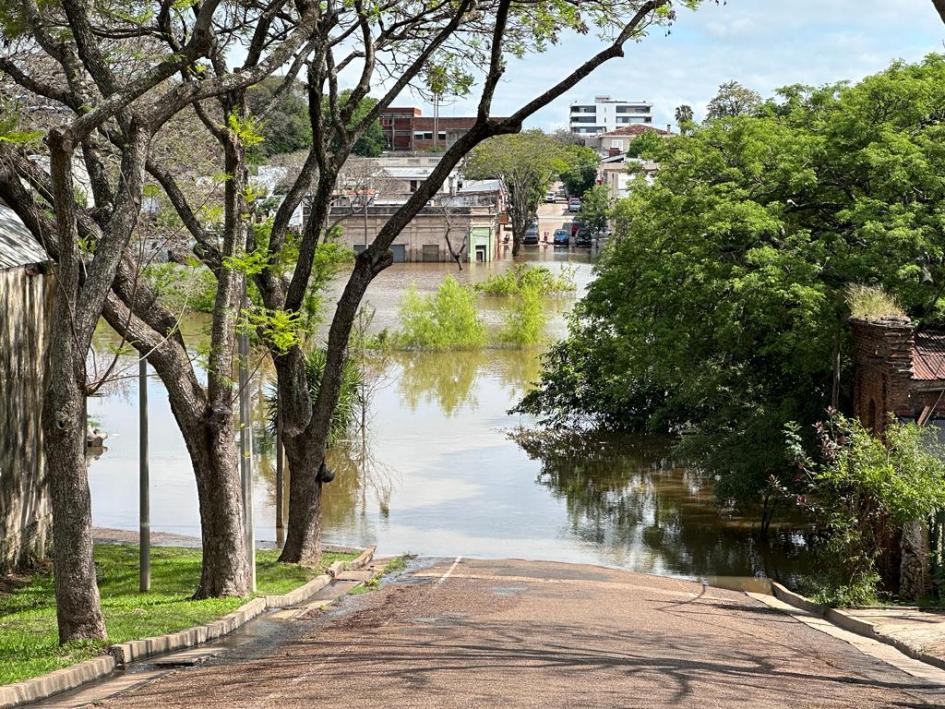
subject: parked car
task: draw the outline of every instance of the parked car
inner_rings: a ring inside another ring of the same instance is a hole
[[[568,203],[568,211],[574,213],[579,212],[581,208],[581,200],[578,198],[571,198]]]
[[[554,203],[556,200],[556,193],[552,191],[547,191],[545,197],[545,203]]]
[[[537,224],[532,224],[527,230],[524,235],[522,244],[526,245],[537,245],[539,242],[539,232]]]
[[[584,228],[583,222],[579,219],[575,219],[571,224],[571,237],[573,238],[577,236],[578,232]]]
[[[568,246],[570,243],[570,239],[571,235],[569,231],[565,229],[559,229],[554,232],[553,239],[553,244],[556,246]]]
[[[574,244],[578,247],[590,247],[592,244],[592,235],[590,230],[582,228],[578,233]]]
[[[558,192],[555,196],[555,202],[561,204],[568,204],[568,199],[567,195],[563,192]]]

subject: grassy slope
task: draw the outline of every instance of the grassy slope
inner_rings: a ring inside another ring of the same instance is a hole
[[[108,643],[94,642],[77,643],[64,647],[58,645],[52,574],[48,570],[34,575],[27,584],[9,594],[0,594],[0,684],[7,684],[58,669],[100,654],[106,645],[175,631],[211,621],[234,610],[246,601],[240,598],[189,600],[200,577],[201,550],[170,547],[152,548],[152,591],[146,594],[138,593],[138,548],[130,545],[98,545],[95,552],[98,579],[109,639]],[[321,570],[276,563],[276,551],[259,551],[257,555],[257,584],[259,594],[280,594],[292,590],[317,575]],[[324,553],[323,560],[324,567],[338,559],[352,559],[353,555]]]

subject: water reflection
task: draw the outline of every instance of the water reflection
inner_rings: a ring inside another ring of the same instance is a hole
[[[757,538],[758,516],[722,514],[717,508],[711,488],[697,471],[671,458],[671,440],[657,436],[637,436],[525,430],[509,434],[541,467],[536,480],[566,505],[570,532],[582,541],[605,549],[613,564],[653,573],[699,577],[764,575],[776,579],[791,579],[808,561],[803,535],[797,531],[798,520],[788,518],[773,526],[770,541],[762,542]]]
[[[323,489],[323,539],[340,544],[377,544],[382,555],[408,551],[429,555],[500,556],[609,564],[654,573],[690,576],[766,574],[786,578],[807,564],[798,524],[783,523],[770,546],[759,544],[753,535],[753,519],[719,515],[710,488],[695,471],[670,457],[666,440],[656,438],[566,436],[547,432],[511,440],[506,432],[535,422],[506,412],[539,374],[539,351],[486,350],[454,353],[401,353],[369,358],[372,396],[364,427],[329,454],[337,477]],[[135,358],[123,356],[118,367],[125,374],[89,404],[90,414],[110,435],[107,451],[91,465],[93,519],[97,525],[131,529],[137,528],[137,391]],[[151,430],[152,526],[155,530],[197,535],[199,528],[194,473],[159,379],[148,379]],[[275,540],[275,461],[271,435],[265,428],[264,386],[269,375],[264,367],[254,381],[255,520],[259,539]],[[431,291],[452,268],[439,264],[397,264],[373,283],[366,299],[377,309],[372,329],[396,326],[398,299],[409,282]],[[104,360],[115,345],[114,335],[102,329],[94,342]],[[462,279],[479,279],[505,264],[464,270]],[[563,332],[566,318],[552,302],[551,330]],[[206,325],[196,317],[183,323],[191,335],[199,335]],[[577,278],[582,287],[591,275],[590,264],[580,263]]]

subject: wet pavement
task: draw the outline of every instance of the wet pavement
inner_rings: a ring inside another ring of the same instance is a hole
[[[940,706],[945,704],[945,673],[904,657],[891,659],[887,645],[874,653],[868,640],[854,645],[737,592],[705,587],[698,583],[597,567],[540,562],[449,559],[423,563],[373,593],[349,596],[327,610],[306,612],[197,666],[162,674],[153,680],[97,702],[98,707],[298,707],[331,704],[346,706],[530,706],[871,707]]]

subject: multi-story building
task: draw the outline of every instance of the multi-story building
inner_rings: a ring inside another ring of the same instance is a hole
[[[466,117],[440,116],[436,118],[423,116],[421,109],[414,107],[390,107],[381,113],[380,122],[385,135],[387,150],[396,152],[403,151],[419,152],[426,151],[445,151],[474,125],[476,117]]]
[[[653,123],[652,103],[644,101],[629,102],[612,98],[608,96],[596,96],[593,103],[575,103],[570,105],[569,124],[571,132],[577,135],[584,136],[613,131],[623,126],[639,124],[644,125]]]

